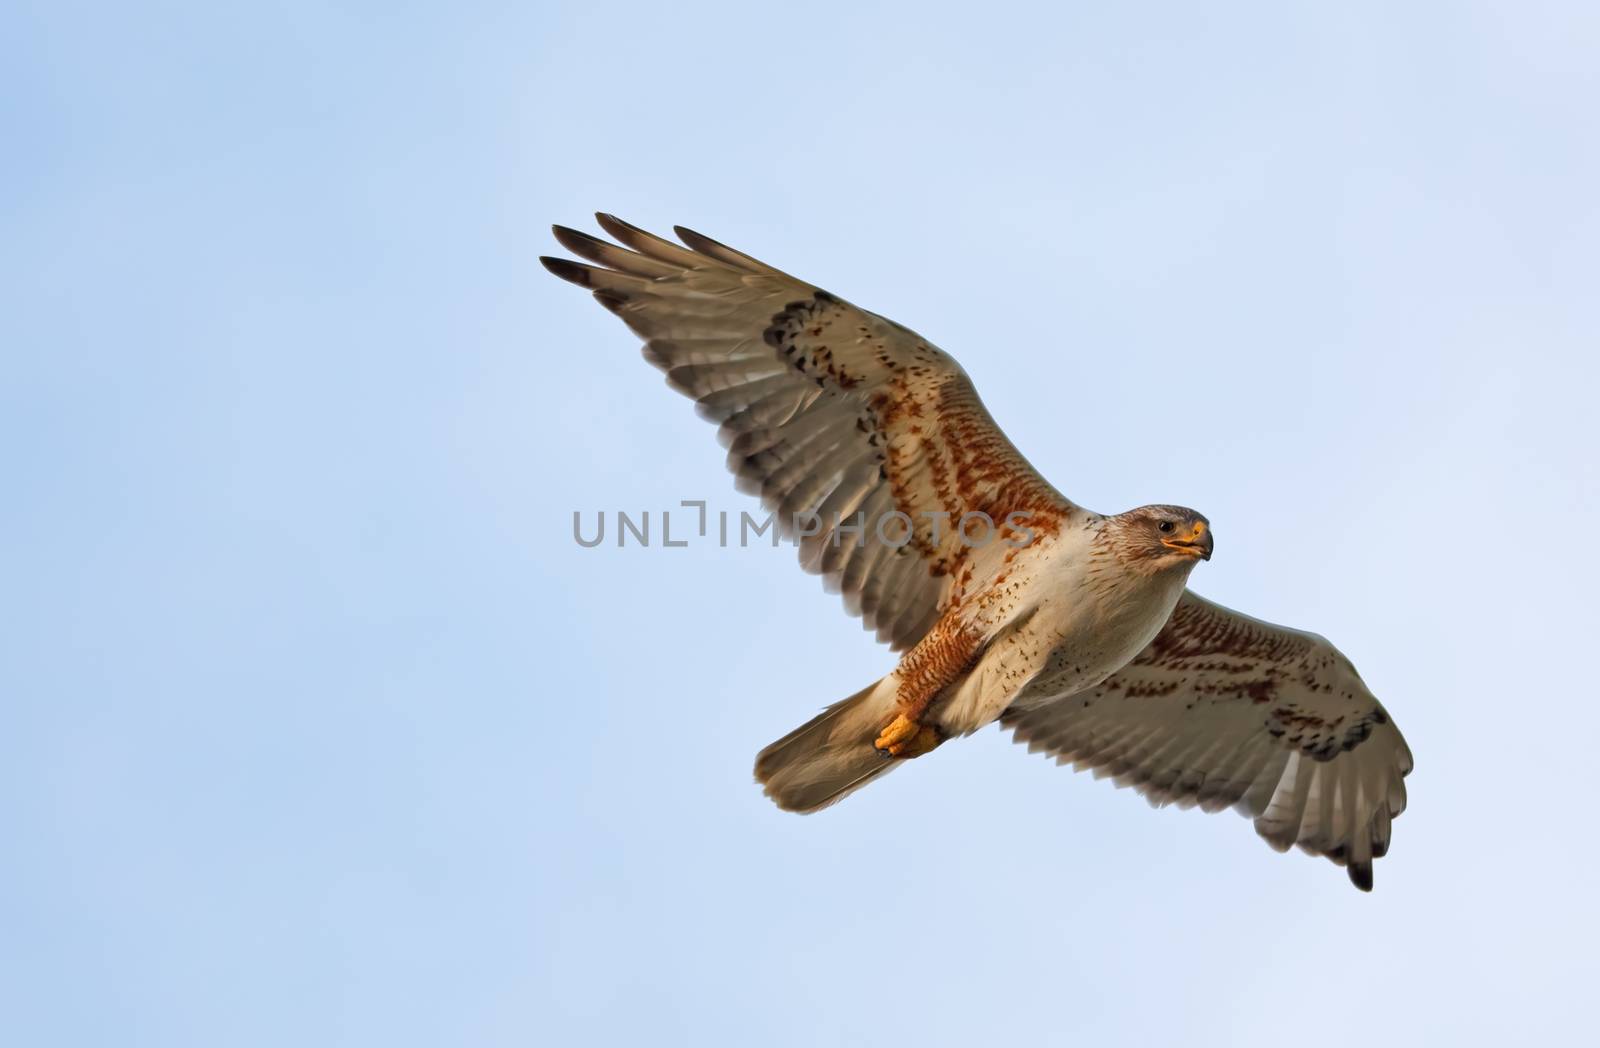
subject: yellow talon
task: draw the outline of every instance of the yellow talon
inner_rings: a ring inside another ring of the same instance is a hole
[[[944,741],[941,733],[931,725],[926,725],[901,713],[883,729],[873,745],[883,755],[899,758],[911,759],[929,752]]]
[[[888,750],[906,740],[916,733],[920,727],[919,723],[903,714],[899,714],[895,719],[882,729],[874,744],[878,750]]]

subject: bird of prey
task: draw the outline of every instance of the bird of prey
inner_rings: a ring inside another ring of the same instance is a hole
[[[818,575],[901,656],[893,671],[763,749],[756,759],[755,776],[779,807],[804,813],[821,809],[913,758],[997,720],[1032,749],[1137,790],[1153,804],[1237,809],[1280,852],[1294,845],[1344,866],[1356,887],[1371,890],[1373,860],[1386,853],[1413,759],[1402,736],[1346,657],[1320,636],[1256,620],[1206,600],[1185,587],[1191,571],[1214,552],[1210,522],[1192,509],[1158,504],[1104,516],[1069,501],[1035,471],[992,420],[957,361],[918,334],[698,233],[677,226],[678,244],[601,213],[598,223],[617,243],[556,225],[556,240],[589,263],[542,257],[551,273],[583,287],[644,340],[643,353],[718,429],[739,489],[756,494],[798,546],[802,568]]]

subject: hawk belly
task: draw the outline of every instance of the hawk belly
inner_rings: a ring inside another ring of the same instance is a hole
[[[1049,562],[1031,587],[1032,599],[993,637],[970,672],[933,711],[933,721],[948,734],[969,734],[995,720],[1010,706],[1025,706],[1093,687],[1123,667],[1151,641],[1169,619],[1185,586],[1183,575],[1129,576],[1121,573],[1099,577],[1095,560],[1067,547],[1043,551]]]

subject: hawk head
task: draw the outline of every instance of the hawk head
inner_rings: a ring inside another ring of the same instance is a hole
[[[1131,566],[1136,565],[1148,571],[1175,568],[1190,569],[1199,560],[1209,560],[1213,551],[1214,540],[1208,519],[1192,509],[1167,505],[1151,505],[1134,509],[1107,519],[1112,548],[1120,559]]]

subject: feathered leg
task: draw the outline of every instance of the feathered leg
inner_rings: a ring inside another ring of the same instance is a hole
[[[903,658],[891,676],[897,687],[896,715],[883,726],[873,746],[886,758],[914,758],[932,750],[944,741],[945,736],[935,725],[924,723],[922,719],[935,699],[970,670],[983,648],[983,637],[978,631],[961,622],[946,618],[937,623]]]

